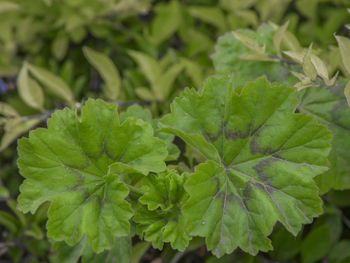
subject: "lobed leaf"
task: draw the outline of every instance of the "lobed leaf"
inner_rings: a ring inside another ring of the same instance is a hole
[[[153,130],[150,125],[136,118],[128,118],[120,122],[116,104],[109,105],[101,100],[88,100],[82,108],[80,117],[75,110],[65,109],[54,113],[48,121],[48,129],[37,129],[31,132],[29,138],[19,139],[18,146],[19,159],[18,164],[21,173],[26,179],[20,188],[19,204],[18,208],[24,212],[35,212],[39,205],[46,201],[50,201],[51,205],[48,214],[49,219],[47,224],[48,236],[57,241],[63,240],[72,245],[78,242],[85,234],[91,248],[96,252],[111,248],[115,237],[128,235],[130,226],[129,220],[133,212],[130,205],[125,199],[130,191],[121,178],[137,173],[147,175],[150,171],[157,172],[164,170],[165,166],[163,161],[167,155],[165,143],[153,136]]]
[[[350,189],[350,155],[349,151],[350,145],[350,109],[347,103],[342,87],[335,86],[333,87],[313,87],[301,93],[301,102],[298,108],[299,108],[300,112],[313,116],[322,124],[327,125],[333,135],[332,144],[332,151],[330,155],[330,170],[321,175],[317,176],[316,179],[322,193],[328,192],[331,188],[340,189]]]
[[[186,174],[180,175],[174,170],[169,170],[156,175],[152,174],[144,178],[142,190],[145,192],[139,201],[142,205],[138,210],[133,220],[138,223],[137,228],[139,235],[147,241],[151,241],[154,248],[162,249],[164,242],[169,242],[173,248],[183,251],[188,245],[191,238],[189,236],[186,230],[185,222],[182,210],[182,206],[188,197],[183,187],[183,185],[186,179]]]
[[[275,224],[278,220],[287,230],[295,235],[299,232],[303,224],[312,222],[312,218],[322,213],[322,202],[318,195],[318,189],[312,177],[328,170],[328,162],[327,158],[330,148],[331,135],[327,128],[318,124],[314,117],[294,113],[298,104],[297,93],[295,89],[277,86],[272,88],[264,77],[248,84],[243,88],[234,88],[229,78],[209,78],[203,89],[199,93],[192,89],[186,89],[182,96],[176,99],[171,106],[171,114],[166,115],[161,121],[162,131],[168,132],[180,137],[209,160],[197,166],[194,174],[189,177],[184,187],[190,196],[184,208],[184,215],[191,235],[206,237],[207,247],[217,256],[230,253],[237,247],[254,255],[261,251],[271,250],[271,242],[267,237],[271,232]]]

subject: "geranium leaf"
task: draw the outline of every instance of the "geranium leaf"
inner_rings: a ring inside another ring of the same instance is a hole
[[[46,201],[52,201],[48,214],[48,236],[58,241],[63,240],[72,245],[78,242],[85,233],[91,248],[97,252],[111,248],[115,236],[123,236],[128,235],[130,226],[129,221],[132,215],[131,205],[125,200],[129,192],[128,188],[121,179],[125,174],[136,173],[147,175],[150,171],[157,172],[165,169],[164,159],[167,155],[166,144],[153,136],[153,129],[147,122],[134,118],[128,118],[120,123],[117,110],[117,105],[109,105],[101,100],[88,100],[86,105],[82,107],[82,113],[80,117],[75,110],[64,109],[53,114],[52,118],[48,120],[48,129],[37,129],[31,132],[29,138],[19,139],[18,146],[19,159],[18,163],[21,173],[26,179],[20,188],[19,207],[21,211],[34,213],[40,204]]]
[[[239,77],[234,80],[240,84],[245,84],[246,81],[251,80],[264,75],[271,81],[276,81],[285,83],[289,83],[295,78],[290,76],[290,70],[282,65],[281,63],[272,63],[269,61],[254,61],[241,59],[247,56],[251,55],[251,50],[238,39],[233,32],[228,32],[219,38],[215,47],[215,52],[212,56],[213,61],[216,72],[220,74],[225,74],[232,73]],[[257,32],[245,29],[235,31],[241,36],[246,36],[252,39],[260,46],[266,46],[265,59],[263,60],[267,60],[266,56],[269,55],[277,56],[273,43],[275,31],[272,27],[266,24],[262,24],[257,30]],[[259,60],[259,57],[255,60]]]
[[[333,87],[315,87],[308,89],[301,93],[302,102],[299,106],[299,110],[303,113],[314,116],[322,124],[327,125],[333,134],[332,145],[332,152],[330,156],[330,170],[321,175],[317,176],[316,180],[320,187],[321,193],[325,193],[332,188],[341,190],[350,188],[350,151],[350,108],[347,103],[343,91],[343,87],[339,86],[335,86]]]
[[[152,116],[151,112],[147,109],[145,109],[138,105],[134,105],[130,107],[129,106],[127,110],[126,111],[121,113],[120,116],[121,121],[128,117],[135,117],[139,118],[148,123],[151,124],[155,131],[155,136],[161,139],[167,144],[168,156],[165,161],[172,161],[177,159],[179,155],[180,152],[178,148],[174,143],[173,145],[174,135],[167,133],[157,132],[158,126],[158,121],[157,119],[153,119]]]
[[[182,207],[188,196],[183,187],[186,178],[186,174],[180,175],[174,170],[169,170],[156,175],[151,174],[143,179],[143,185],[142,189],[145,193],[139,200],[142,205],[139,207],[133,220],[138,224],[137,228],[139,235],[147,241],[151,241],[154,248],[162,249],[164,242],[169,242],[174,249],[185,250],[191,238],[189,236],[185,228],[185,221],[182,211]]]
[[[331,134],[326,127],[319,125],[313,117],[294,113],[298,103],[296,90],[287,87],[271,86],[264,77],[250,83],[243,88],[233,88],[230,78],[209,78],[200,94],[193,90],[186,90],[183,95],[176,99],[171,106],[171,113],[161,120],[162,130],[172,133],[180,137],[210,160],[196,167],[195,172],[186,182],[185,188],[191,197],[183,209],[190,234],[205,237],[208,248],[217,256],[230,253],[237,247],[254,255],[260,251],[266,251],[272,248],[268,237],[277,221],[281,222],[288,231],[296,235],[304,223],[311,223],[313,217],[322,213],[322,203],[313,177],[329,169],[327,157],[330,149]],[[209,146],[213,147],[213,154],[208,153]],[[198,145],[199,137],[206,144]]]

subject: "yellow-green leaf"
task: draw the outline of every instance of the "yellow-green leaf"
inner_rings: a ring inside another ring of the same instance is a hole
[[[89,63],[93,65],[99,73],[105,82],[106,83],[106,87],[104,91],[105,96],[110,100],[114,101],[117,100],[119,93],[120,93],[121,81],[119,72],[111,59],[102,53],[96,51],[88,47],[84,47],[83,50],[85,56],[89,62]]]
[[[213,6],[208,7],[206,6],[192,6],[188,8],[189,13],[194,17],[195,17],[215,26],[221,31],[225,32],[226,30],[226,26],[225,17],[223,12],[220,8]]]
[[[278,28],[275,33],[273,39],[273,44],[275,48],[278,55],[280,56],[281,54],[280,50],[281,44],[281,42],[285,34],[287,28],[289,24],[289,22],[288,20],[285,24],[279,27]]]
[[[316,70],[317,74],[325,81],[329,79],[328,75],[328,71],[326,66],[325,64],[318,56],[311,54],[311,61],[313,65]]]
[[[68,86],[63,79],[55,75],[49,71],[45,69],[29,64],[28,65],[29,72],[41,83],[42,83],[44,87],[48,89],[51,93],[64,100],[71,106],[75,105],[74,104],[74,97],[72,92]]]
[[[306,76],[308,76],[311,80],[315,80],[317,76],[317,72],[315,67],[311,60],[311,54],[312,46],[311,44],[306,54],[303,59],[303,66],[302,64],[303,70]]]
[[[156,99],[154,94],[148,89],[144,87],[139,87],[135,89],[135,93],[143,100],[150,101],[155,101],[155,99]]]
[[[246,47],[260,53],[264,53],[265,51],[265,46],[259,46],[258,41],[257,43],[256,39],[250,37],[245,34],[241,33],[237,31],[233,32],[232,33],[236,39],[246,46]]]
[[[69,43],[69,40],[67,35],[63,33],[59,34],[58,33],[54,40],[51,47],[52,51],[52,52],[57,59],[60,60],[66,55]]]
[[[240,59],[245,60],[262,61],[275,62],[279,61],[270,57],[266,54],[257,52],[246,52],[239,56]]]
[[[0,115],[2,115],[6,117],[15,117],[19,116],[19,115],[15,109],[10,105],[4,102],[0,102]]]
[[[15,10],[19,9],[20,7],[19,5],[10,1],[3,1],[1,2],[0,3],[0,13],[2,13]]]
[[[22,134],[26,132],[34,126],[38,124],[43,118],[43,117],[39,118],[34,118],[26,120],[24,120],[20,118],[15,119],[13,122],[6,122],[5,131],[5,133],[1,139],[0,147],[0,151],[4,150],[5,149],[15,140]]]
[[[19,74],[17,81],[17,86],[20,98],[30,107],[43,111],[44,95],[42,89],[36,81],[29,77],[28,72],[28,68],[26,64],[24,64]]]
[[[338,43],[342,59],[343,64],[348,74],[350,74],[350,39],[345,37],[339,36],[335,36],[336,39]]]

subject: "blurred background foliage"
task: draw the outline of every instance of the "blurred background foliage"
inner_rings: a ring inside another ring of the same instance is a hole
[[[261,75],[267,75],[270,81],[280,82],[298,89],[302,103],[298,111],[306,113],[312,113],[343,140],[334,141],[334,150],[330,156],[331,170],[316,178],[325,202],[325,213],[295,238],[282,228],[276,227],[271,236],[275,250],[269,253],[261,253],[255,257],[237,251],[220,259],[211,256],[203,246],[203,240],[194,240],[188,250],[180,253],[166,246],[162,252],[150,248],[148,243],[135,240],[131,253],[132,262],[159,262],[160,257],[165,262],[304,262],[350,262],[350,152],[350,112],[343,92],[350,75],[349,13],[350,0],[171,0],[167,1],[153,0],[0,0],[0,217],[0,262],[106,262],[111,262],[109,254],[93,255],[83,243],[74,248],[48,240],[45,234],[45,227],[47,206],[42,206],[35,215],[24,215],[16,210],[16,199],[21,181],[16,165],[16,138],[37,127],[45,127],[45,120],[56,110],[66,106],[78,108],[89,97],[100,97],[123,108],[136,104],[149,108],[155,118],[167,112],[172,99],[186,87],[199,88],[206,77],[215,74],[239,74],[241,82],[235,84],[240,85]],[[181,151],[180,160],[184,170],[191,170],[198,157],[194,150],[179,144]]]

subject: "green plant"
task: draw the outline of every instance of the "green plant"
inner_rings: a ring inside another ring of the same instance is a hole
[[[157,248],[162,248],[164,242],[169,242],[174,249],[185,250],[193,236],[204,237],[208,248],[217,256],[222,256],[238,247],[253,255],[272,249],[271,242],[267,237],[278,220],[287,230],[296,235],[303,225],[322,213],[322,202],[313,178],[328,169],[327,157],[330,149],[331,133],[324,127],[318,124],[314,117],[293,113],[299,103],[296,90],[281,86],[272,86],[263,78],[250,83],[244,87],[235,85],[235,80],[229,77],[209,78],[201,91],[187,90],[171,104],[171,113],[160,120],[160,130],[139,118],[141,114],[149,114],[145,109],[131,110],[118,114],[116,104],[109,105],[100,100],[88,100],[80,111],[65,109],[54,113],[48,121],[48,128],[31,131],[29,138],[20,139],[18,146],[20,172],[26,179],[21,187],[18,206],[21,211],[34,213],[41,203],[50,202],[47,227],[49,238],[75,245],[84,238],[96,253],[112,248],[117,239],[128,237],[129,246],[135,233]],[[172,164],[173,169],[166,168],[167,146],[171,142],[164,140],[165,136],[154,137],[155,131],[160,134],[165,132],[177,135],[201,154],[206,159],[194,167],[194,172],[183,172]]]

